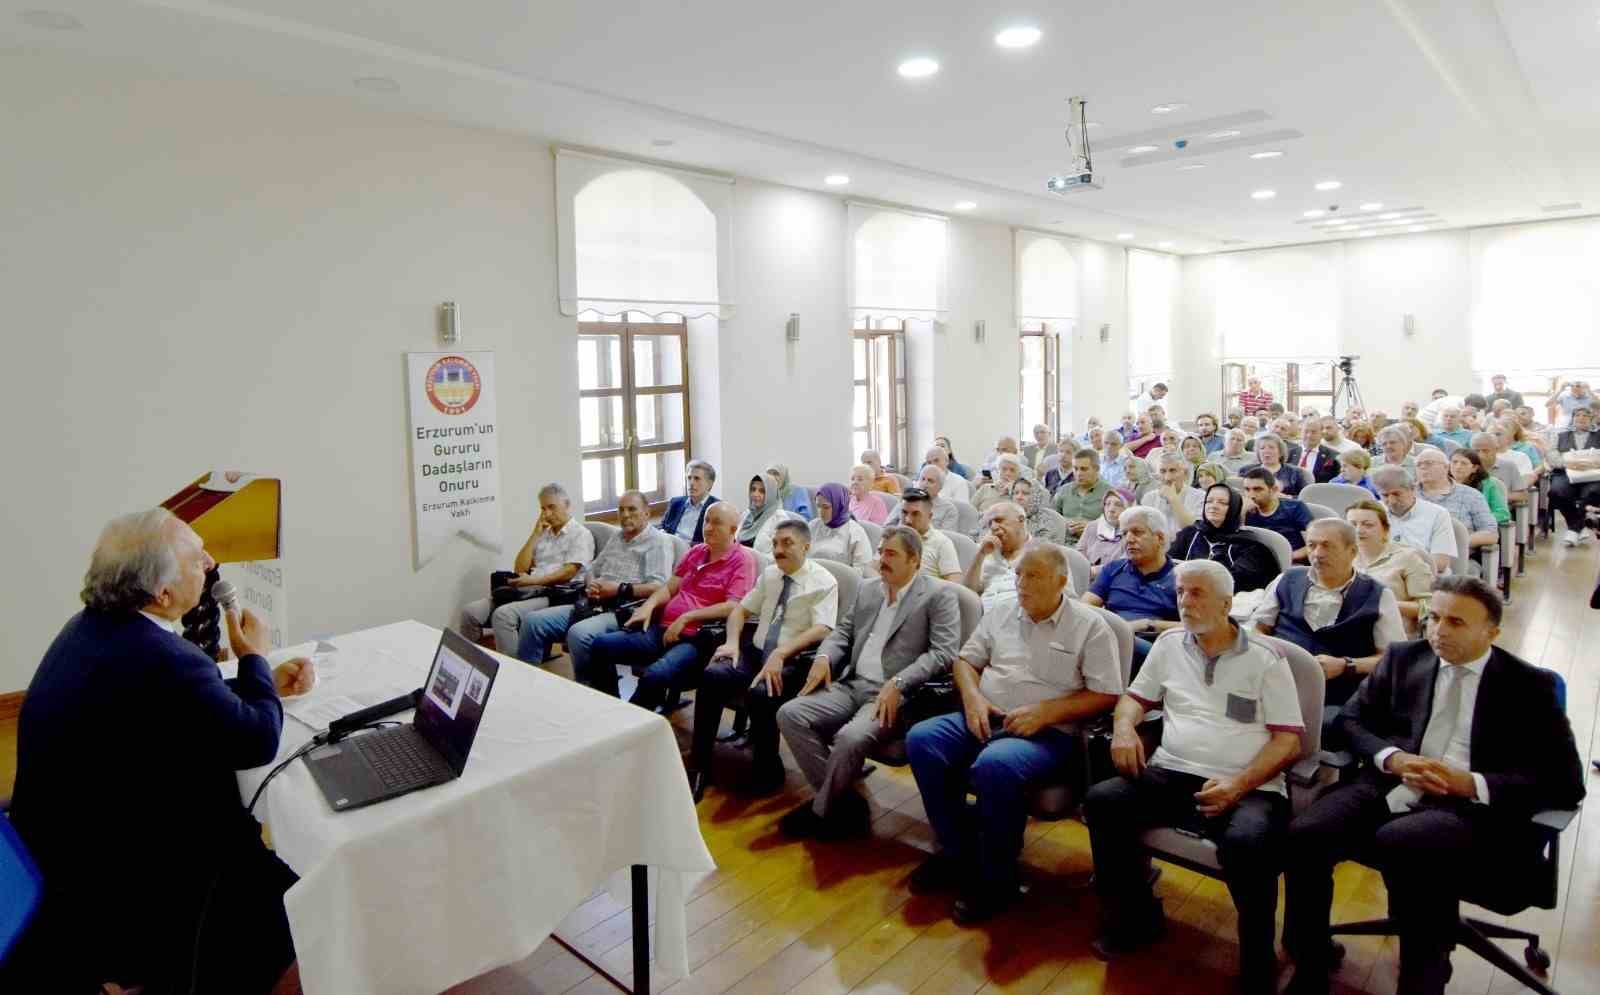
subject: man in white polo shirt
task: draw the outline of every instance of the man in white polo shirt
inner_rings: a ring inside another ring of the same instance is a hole
[[[1119,650],[1111,626],[1097,611],[1070,598],[1065,550],[1050,543],[1029,543],[1017,566],[1016,597],[999,601],[983,618],[953,664],[964,710],[919,722],[907,736],[907,756],[940,850],[914,873],[909,885],[916,893],[959,887],[952,914],[958,923],[971,924],[993,916],[1017,898],[1017,862],[1027,818],[1028,785],[1083,761],[1075,724],[1109,711],[1123,687]],[[968,813],[968,786],[977,799],[975,816]]]
[[[1083,810],[1090,829],[1096,885],[1102,904],[1104,927],[1092,946],[1097,955],[1110,959],[1154,941],[1164,931],[1165,917],[1150,888],[1148,858],[1139,841],[1143,830],[1166,825],[1213,840],[1238,914],[1242,991],[1248,995],[1274,993],[1277,969],[1274,938],[1280,849],[1291,816],[1282,771],[1299,756],[1304,725],[1291,670],[1282,654],[1229,619],[1234,580],[1223,565],[1199,559],[1177,565],[1177,596],[1182,626],[1160,636],[1115,712],[1111,757],[1122,776],[1100,782],[1087,793]],[[1151,707],[1164,709],[1162,741],[1147,763],[1137,726]]]
[[[1382,466],[1371,473],[1370,478],[1389,513],[1392,541],[1418,549],[1428,556],[1438,574],[1446,573],[1451,569],[1458,552],[1452,520],[1448,511],[1438,505],[1419,499],[1412,476],[1400,466]]]

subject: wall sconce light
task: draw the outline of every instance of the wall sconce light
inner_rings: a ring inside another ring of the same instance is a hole
[[[1416,330],[1416,322],[1414,314],[1408,313],[1403,315],[1403,330],[1406,335],[1414,335]]]
[[[438,321],[438,332],[442,346],[452,346],[460,342],[457,305],[452,301],[446,301],[439,306]]]
[[[1108,343],[1111,329],[1110,323],[1104,323],[1100,326],[1099,333],[1099,341],[1102,343]]]
[[[986,321],[981,319],[974,322],[973,336],[975,344],[983,344],[986,340]]]
[[[791,343],[797,343],[800,339],[800,315],[797,313],[791,313],[788,318],[786,323],[785,330],[786,340]]]

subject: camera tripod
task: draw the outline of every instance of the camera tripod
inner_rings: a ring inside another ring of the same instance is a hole
[[[1360,408],[1364,410],[1364,405],[1357,381],[1352,372],[1345,371],[1330,403],[1330,415],[1337,417],[1342,406],[1347,410],[1353,408]]]

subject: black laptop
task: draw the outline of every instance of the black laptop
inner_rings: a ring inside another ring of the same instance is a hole
[[[454,779],[462,774],[498,670],[496,658],[454,632],[444,631],[411,723],[363,733],[317,748],[306,756],[306,765],[334,811],[350,810]]]

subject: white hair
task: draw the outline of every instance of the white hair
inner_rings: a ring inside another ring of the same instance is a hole
[[[1376,436],[1376,440],[1380,445],[1391,439],[1403,442],[1409,447],[1414,441],[1409,429],[1399,424],[1392,424],[1383,428]]]
[[[1164,467],[1170,465],[1184,467],[1188,465],[1187,458],[1180,452],[1174,452],[1167,450],[1161,450],[1158,455],[1158,461],[1159,466]]]
[[[169,529],[174,516],[163,507],[119,516],[107,524],[98,539],[85,575],[80,598],[88,608],[105,611],[136,611],[144,607],[163,589],[178,580],[180,567]]]
[[[995,460],[997,466],[1003,463],[1016,466],[1020,471],[1023,466],[1022,460],[1016,455],[1009,453],[1001,453]]]
[[[1216,561],[1208,559],[1178,561],[1174,571],[1179,581],[1189,577],[1204,578],[1215,593],[1229,598],[1233,596],[1235,588],[1234,578],[1224,565]]]
[[[1020,505],[1012,501],[1003,500],[990,505],[986,510],[983,517],[985,523],[989,522],[1004,515],[1013,515],[1020,519],[1026,519],[1026,512]]]
[[[1119,530],[1125,532],[1135,524],[1144,526],[1146,530],[1170,539],[1168,524],[1164,516],[1153,509],[1145,506],[1136,505],[1127,508],[1118,519]]]
[[[919,477],[926,473],[930,469],[934,470],[937,475],[936,480],[941,484],[946,480],[947,472],[944,468],[932,463],[925,463],[919,473]]]

